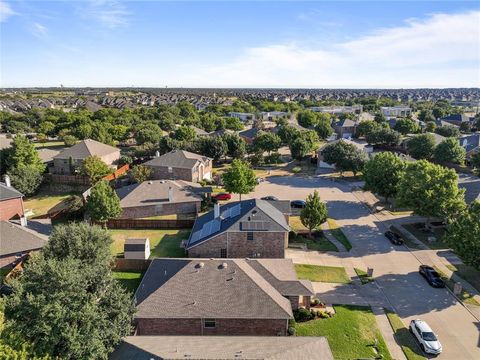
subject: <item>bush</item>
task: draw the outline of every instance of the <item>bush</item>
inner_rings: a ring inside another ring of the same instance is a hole
[[[292,171],[292,172],[296,174],[297,173],[301,172],[301,167],[297,166],[293,168]]]
[[[317,314],[319,318],[330,318],[330,314],[327,312],[323,311],[319,311]]]
[[[296,332],[296,329],[295,328],[290,326],[288,329],[288,334],[292,336],[295,336]]]
[[[297,239],[298,235],[295,231],[291,230],[289,233],[289,240],[293,240],[293,241]]]
[[[267,164],[277,164],[282,163],[281,157],[280,153],[276,152],[269,155],[268,155],[264,158],[264,162]]]
[[[310,320],[314,318],[314,315],[308,310],[304,308],[297,309],[299,310],[294,311],[294,317],[295,321],[300,322],[302,322]]]

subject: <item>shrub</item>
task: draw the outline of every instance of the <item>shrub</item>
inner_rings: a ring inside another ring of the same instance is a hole
[[[280,153],[276,152],[266,156],[264,159],[265,163],[270,164],[278,164],[282,162]]]
[[[289,233],[289,240],[296,240],[298,235],[297,234],[295,231],[291,230]]]
[[[296,329],[293,327],[289,327],[288,330],[288,334],[292,336],[295,336],[296,332]]]
[[[297,166],[293,168],[292,171],[292,172],[296,174],[297,173],[301,172],[301,167]]]
[[[320,304],[320,303],[319,299],[315,298],[311,300],[311,306],[316,306]]]
[[[308,310],[304,308],[297,309],[299,310],[294,311],[294,315],[295,321],[300,322],[302,322],[310,320],[314,317],[312,313]]]

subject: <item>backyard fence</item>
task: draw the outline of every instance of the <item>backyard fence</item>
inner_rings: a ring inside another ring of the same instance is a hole
[[[80,175],[71,175],[49,174],[45,174],[45,178],[49,181],[55,183],[64,184],[85,185],[90,185],[90,182],[88,177]]]
[[[194,221],[195,220],[187,219],[125,219],[109,219],[106,224],[109,229],[180,229],[189,228],[193,227]]]
[[[115,262],[113,270],[116,271],[146,271],[148,268],[151,262],[151,260],[135,259],[115,258]]]

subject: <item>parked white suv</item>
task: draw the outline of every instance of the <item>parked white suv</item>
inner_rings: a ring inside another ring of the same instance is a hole
[[[440,354],[442,351],[442,347],[436,335],[425,321],[419,320],[411,320],[409,328],[410,332],[414,335],[419,343],[422,350],[426,353],[436,355]]]

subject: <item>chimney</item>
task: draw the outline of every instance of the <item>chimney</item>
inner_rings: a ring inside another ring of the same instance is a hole
[[[215,203],[214,206],[214,218],[219,218],[220,216],[220,205],[217,203]]]
[[[168,192],[168,200],[169,202],[173,202],[173,191],[172,187],[169,187]]]
[[[155,157],[159,157],[160,155],[159,151],[157,150],[155,153]]]
[[[11,181],[9,175],[5,175],[4,178],[5,183],[7,187],[11,187]]]

